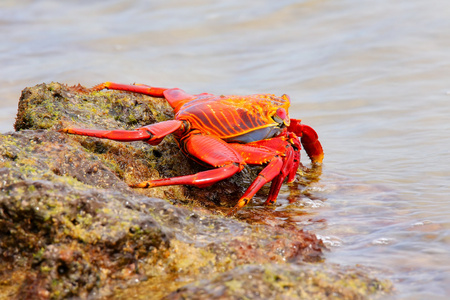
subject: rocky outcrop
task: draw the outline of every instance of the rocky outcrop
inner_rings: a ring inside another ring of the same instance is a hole
[[[154,299],[232,299],[253,298],[306,299],[335,298],[358,299],[390,292],[390,282],[371,277],[361,270],[324,264],[324,245],[315,235],[291,224],[281,222],[268,208],[255,207],[246,209],[235,218],[225,218],[223,213],[230,209],[254,177],[256,171],[250,168],[231,178],[206,189],[182,186],[134,190],[127,185],[144,180],[195,173],[204,168],[184,158],[170,135],[160,145],[152,147],[140,142],[126,143],[62,134],[56,130],[66,127],[113,129],[129,129],[172,118],[172,111],[164,100],[123,92],[90,92],[81,86],[69,88],[56,82],[25,89],[22,94],[14,133],[0,135],[0,298],[11,299],[115,298],[146,297]]]

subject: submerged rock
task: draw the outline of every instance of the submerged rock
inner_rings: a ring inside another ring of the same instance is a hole
[[[206,189],[180,186],[133,190],[127,184],[150,179],[194,173],[204,169],[185,158],[169,135],[160,145],[153,147],[140,142],[126,143],[62,134],[55,130],[65,127],[109,129],[130,129],[171,118],[172,110],[164,100],[131,93],[117,92],[89,92],[81,86],[69,88],[56,82],[25,89],[22,94],[14,133],[0,135],[0,299],[18,298],[59,299],[71,297],[88,299],[144,297],[156,299],[238,299],[255,297],[292,299],[325,298],[331,294],[334,298],[360,299],[370,295],[390,292],[390,282],[373,278],[358,270],[323,264],[325,246],[314,234],[280,221],[270,212],[274,209],[248,208],[239,214],[239,219],[223,217],[222,213],[232,207],[256,174],[252,168]]]

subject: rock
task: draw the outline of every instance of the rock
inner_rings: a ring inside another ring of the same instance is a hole
[[[377,280],[357,270],[328,266],[324,261],[324,245],[315,235],[291,224],[281,223],[272,209],[250,208],[239,214],[238,218],[224,218],[222,213],[232,207],[257,172],[250,168],[240,174],[206,189],[179,186],[134,190],[128,187],[128,183],[156,178],[195,173],[204,168],[184,158],[170,135],[158,146],[153,147],[140,142],[126,143],[62,134],[55,130],[65,127],[116,129],[129,129],[172,118],[172,111],[164,100],[125,92],[90,92],[82,87],[68,87],[54,82],[24,89],[22,94],[14,133],[0,135],[0,287],[5,298],[32,299],[82,298],[86,299],[138,297],[177,299],[202,298],[238,299],[258,295],[273,296],[275,292],[290,298],[332,294],[344,298],[350,295],[355,299],[391,291],[390,282]],[[321,283],[311,287],[311,281]]]
[[[390,289],[389,283],[372,279],[362,272],[354,269],[344,269],[338,266],[318,266],[302,264],[292,264],[278,265],[274,264],[258,265],[248,264],[203,280],[186,285],[162,299],[166,300],[191,299],[296,299],[360,299],[369,291],[373,292]]]

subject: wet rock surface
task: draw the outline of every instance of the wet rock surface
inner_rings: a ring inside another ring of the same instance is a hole
[[[222,214],[232,207],[258,171],[250,168],[229,179],[205,189],[181,186],[134,190],[128,187],[128,183],[194,173],[205,169],[184,157],[170,135],[159,146],[149,146],[142,142],[124,143],[63,134],[56,131],[65,127],[108,129],[131,129],[172,118],[172,110],[164,100],[130,93],[105,91],[91,93],[83,87],[68,87],[55,82],[24,89],[22,94],[14,133],[0,135],[0,299],[61,299],[70,297],[96,299],[146,298],[159,299],[243,299],[247,298],[310,299],[330,298],[361,299],[390,292],[392,288],[388,281],[378,279],[361,270],[328,265],[324,260],[325,246],[315,235],[290,224],[281,222],[272,208],[251,207],[240,212],[236,218],[225,218]]]
[[[230,271],[219,274],[211,279],[206,279],[187,285],[168,295],[164,299],[278,299],[359,299],[368,292],[375,292],[383,289],[379,281],[371,279],[363,272],[353,269],[344,269],[336,265],[328,266],[317,266],[301,264],[271,264],[267,265],[246,265],[240,266]]]

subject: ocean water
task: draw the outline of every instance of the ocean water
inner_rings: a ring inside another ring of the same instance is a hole
[[[20,92],[25,87],[52,81],[89,86],[105,81],[128,83],[137,82],[157,86],[182,88],[190,93],[245,94],[262,93],[289,94],[292,101],[290,115],[316,128],[325,149],[325,158],[321,180],[311,187],[312,197],[300,197],[295,205],[311,214],[310,222],[299,221],[299,226],[315,231],[331,249],[326,254],[326,261],[346,265],[363,265],[378,269],[384,277],[392,280],[396,289],[395,299],[446,299],[450,291],[450,1],[426,0],[259,1],[170,1],[116,0],[105,2],[83,1],[5,0],[0,2],[0,133],[12,131]],[[284,186],[276,209],[282,210],[289,205],[289,190]]]

